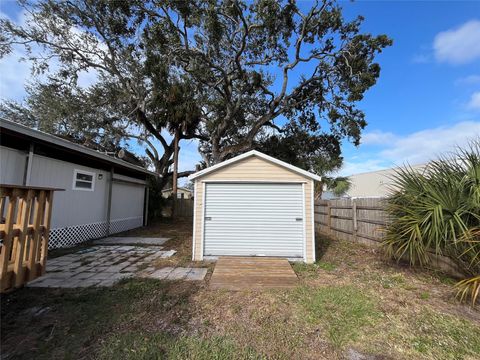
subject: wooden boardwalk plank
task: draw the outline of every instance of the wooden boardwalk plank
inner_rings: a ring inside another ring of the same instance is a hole
[[[290,264],[287,259],[277,258],[234,257],[220,257],[217,262],[209,284],[210,289],[222,289],[235,290],[252,289],[275,288],[291,288],[297,285],[298,279]]]

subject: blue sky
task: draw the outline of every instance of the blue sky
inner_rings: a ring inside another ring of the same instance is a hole
[[[453,146],[466,144],[469,138],[480,135],[480,1],[461,2],[405,1],[359,1],[353,2],[341,2],[347,18],[361,14],[366,18],[361,30],[375,34],[386,34],[394,40],[394,44],[378,57],[382,70],[379,81],[366,95],[359,107],[365,111],[368,124],[363,136],[361,145],[357,148],[348,143],[344,144],[345,165],[340,174],[347,175],[409,163],[414,164],[424,162],[440,154],[451,150]],[[17,62],[22,52],[18,51],[8,57],[0,60],[0,97],[5,98],[21,99],[24,95],[23,84],[30,76],[28,64]],[[180,166],[182,170],[192,169],[200,157],[197,152],[196,143],[191,141],[182,144]],[[21,16],[15,3],[9,0],[0,2],[0,10],[4,15],[20,22]],[[93,74],[84,74],[81,80],[88,84],[92,79]],[[300,1],[301,7],[309,7],[309,1]]]

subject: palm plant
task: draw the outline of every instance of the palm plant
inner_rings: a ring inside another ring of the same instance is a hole
[[[331,191],[336,197],[339,197],[345,195],[351,187],[351,180],[347,177],[336,177],[322,176],[322,181],[315,183],[315,200],[320,199],[322,195],[324,187]]]
[[[448,256],[455,262],[468,279],[459,283],[459,295],[463,300],[469,292],[474,302],[478,295],[480,267],[480,139],[471,143],[467,149],[459,149],[450,157],[445,157],[430,163],[420,172],[408,167],[399,170],[394,176],[391,194],[386,203],[390,221],[383,244],[387,254],[396,259],[408,258],[411,264],[423,266],[429,263],[431,253]]]

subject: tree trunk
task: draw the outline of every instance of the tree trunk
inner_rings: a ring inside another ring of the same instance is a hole
[[[177,197],[177,193],[178,171],[178,162],[179,148],[179,144],[180,130],[176,128],[175,132],[174,143],[174,162],[172,186],[172,218],[174,218],[176,214],[175,215]]]
[[[315,189],[314,193],[315,193],[314,199],[317,200],[321,200],[321,195],[322,197],[324,184],[323,182],[315,182]]]

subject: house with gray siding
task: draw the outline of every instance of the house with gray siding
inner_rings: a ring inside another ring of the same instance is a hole
[[[141,167],[49,134],[26,127],[15,123],[0,119],[0,183],[5,184],[59,188],[65,190],[56,192],[54,196],[49,248],[68,247],[87,240],[98,238],[146,225],[148,191],[146,184],[147,177],[155,174]]]

